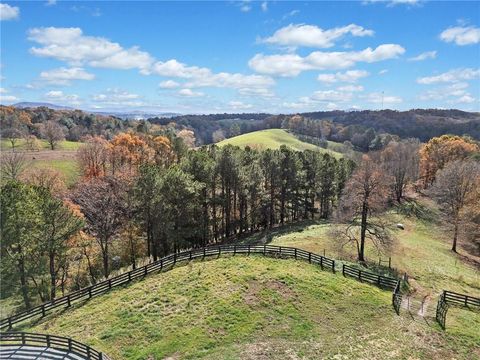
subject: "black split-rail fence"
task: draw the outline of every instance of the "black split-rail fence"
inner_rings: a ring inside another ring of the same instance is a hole
[[[1,358],[13,358],[31,359],[35,358],[48,359],[65,359],[76,358],[98,360],[110,360],[108,356],[96,350],[91,347],[70,338],[46,334],[19,332],[11,332],[7,333],[0,333],[0,350]]]
[[[329,271],[336,272],[336,263],[333,259],[297,248],[280,246],[264,245],[240,245],[221,245],[189,250],[169,255],[146,265],[73,292],[63,296],[0,320],[0,330],[9,331],[17,324],[34,318],[43,317],[57,309],[69,307],[73,304],[81,302],[103,294],[116,287],[122,286],[134,280],[140,279],[151,273],[170,269],[178,263],[206,257],[219,257],[223,254],[241,255],[260,254],[266,256],[282,258],[292,258],[307,261]],[[395,311],[399,313],[397,297],[399,293],[399,280],[394,278],[379,275],[354,268],[345,264],[341,266],[343,275],[355,278],[360,281],[369,283],[385,289],[393,290],[392,301]]]
[[[440,296],[437,304],[436,315],[436,320],[444,330],[446,327],[446,319],[447,313],[450,307],[451,306],[464,307],[462,308],[475,309],[480,310],[480,298],[469,295],[464,294],[460,294],[455,292],[444,290]]]

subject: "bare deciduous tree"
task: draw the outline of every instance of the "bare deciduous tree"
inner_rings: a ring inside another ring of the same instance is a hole
[[[55,150],[59,142],[65,139],[64,129],[57,121],[49,120],[42,124],[41,129],[40,127],[40,132],[43,138],[49,143],[51,150]]]
[[[415,139],[410,139],[399,142],[395,141],[390,142],[381,153],[381,158],[383,169],[390,177],[392,181],[391,186],[394,194],[397,201],[400,202],[404,195],[404,191],[406,186],[418,178],[419,168],[419,151],[420,143]]]
[[[430,191],[431,196],[437,201],[446,217],[446,219],[453,227],[453,234],[452,251],[457,252],[457,243],[462,210],[467,206],[478,201],[478,197],[474,195],[474,192],[480,184],[480,164],[474,160],[466,161],[457,160],[449,163],[441,170],[437,174],[435,182]]]
[[[360,165],[355,171],[350,179],[347,183],[342,197],[340,203],[337,216],[340,223],[343,223],[337,233],[344,244],[352,242],[356,244],[359,261],[365,261],[365,249],[366,241],[369,240],[378,248],[388,247],[392,240],[387,225],[385,221],[374,216],[384,209],[388,198],[388,177],[382,172],[380,167],[368,156],[364,155]]]
[[[19,178],[26,168],[28,164],[27,158],[23,152],[11,151],[6,152],[2,152],[0,156],[0,160],[2,175],[2,177],[8,180],[15,180],[19,179]]]
[[[108,278],[110,270],[109,266],[110,258],[110,246],[113,239],[124,225],[124,218],[128,204],[126,200],[126,185],[122,180],[112,177],[105,177],[101,178],[95,178],[79,184],[73,196],[73,201],[80,206],[87,223],[87,231],[95,237],[101,249],[103,262],[103,268],[104,276]]]

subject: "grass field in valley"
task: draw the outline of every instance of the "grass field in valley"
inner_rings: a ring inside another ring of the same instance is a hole
[[[257,131],[241,135],[221,141],[216,145],[223,146],[228,144],[241,147],[249,146],[258,149],[278,149],[281,145],[285,145],[296,151],[313,150],[322,152],[326,152],[337,158],[342,157],[343,155],[335,151],[324,149],[315,145],[304,142],[295,137],[293,134],[281,129],[271,129],[265,130]]]
[[[82,142],[64,141],[59,142],[57,150],[50,150],[48,143],[44,140],[39,140],[40,146],[39,151],[25,151],[25,140],[19,140],[15,146],[17,151],[24,151],[26,162],[27,160],[27,171],[29,167],[40,168],[49,168],[59,171],[65,178],[66,185],[72,185],[78,180],[80,173],[76,159],[76,150],[82,146]],[[2,152],[11,150],[11,142],[3,138],[0,143]]]
[[[305,262],[264,258],[260,256],[238,256],[194,262],[166,273],[148,276],[143,280],[91,300],[84,304],[47,317],[27,330],[38,332],[47,332],[74,338],[91,345],[117,359],[318,359],[322,358],[341,359],[385,359],[448,358],[471,359],[475,350],[470,337],[454,338],[434,327],[426,327],[405,317],[397,317],[391,306],[391,293],[320,269]]]

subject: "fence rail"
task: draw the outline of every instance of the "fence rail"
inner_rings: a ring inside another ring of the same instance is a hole
[[[395,290],[399,282],[398,279],[384,276],[362,270],[356,268],[348,265],[343,264],[342,269],[342,275],[347,276],[353,277],[361,281],[368,282],[376,285],[380,287],[385,288],[392,290]]]
[[[48,358],[48,349],[58,350],[63,352],[77,355],[77,356],[85,359],[100,360],[111,360],[104,354],[94,349],[89,346],[72,339],[64,337],[46,334],[42,334],[21,332],[9,332],[5,333],[0,333],[0,355],[3,349],[13,346],[20,346],[39,347],[46,348],[46,350],[42,352],[44,357]],[[34,349],[22,349],[22,353],[26,353],[24,358],[32,358],[35,356]],[[27,354],[30,350],[31,354]]]
[[[400,309],[402,301],[402,295],[400,291],[401,282],[402,281],[398,280],[396,285],[393,291],[392,298],[392,304],[398,316],[399,314],[400,316]]]
[[[111,289],[128,283],[134,280],[142,278],[148,274],[170,268],[179,262],[188,261],[195,259],[221,255],[226,253],[235,255],[238,254],[262,254],[265,256],[273,256],[283,258],[292,258],[304,260],[310,263],[319,265],[323,269],[329,270],[335,273],[335,260],[320,255],[296,248],[279,246],[265,245],[219,245],[182,252],[169,255],[159,260],[88,287],[75,291],[64,296],[37,306],[0,320],[0,330],[12,329],[14,325],[33,318],[39,316],[43,317],[60,307],[69,307],[73,304],[99,295],[107,292]],[[381,280],[381,284],[385,285],[389,282]]]
[[[480,298],[464,294],[460,294],[455,292],[444,290],[440,296],[437,305],[436,316],[436,320],[445,331],[446,325],[446,318],[448,310],[450,305],[463,307],[470,308],[478,307],[480,310]]]

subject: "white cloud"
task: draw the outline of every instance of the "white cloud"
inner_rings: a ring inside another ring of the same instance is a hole
[[[455,27],[451,27],[443,31],[440,35],[440,39],[445,42],[456,42],[454,43],[461,46],[480,43],[480,28],[472,26],[466,27],[459,26]]]
[[[177,82],[172,80],[165,80],[167,81],[162,81],[159,85],[160,88],[167,89],[171,89],[176,88],[180,86],[180,83]]]
[[[0,103],[11,102],[15,102],[19,100],[16,96],[10,95],[3,95],[6,94],[9,92],[8,90],[4,88],[0,88]]]
[[[429,52],[424,52],[415,57],[410,58],[407,60],[412,61],[422,61],[428,59],[435,59],[437,54],[437,51],[427,51]]]
[[[46,71],[42,71],[40,74],[40,79],[48,82],[53,84],[64,85],[68,85],[71,80],[93,80],[95,77],[95,75],[87,72],[82,68],[78,67],[66,68],[62,67]]]
[[[419,99],[423,101],[439,101],[446,102],[454,104],[459,103],[470,103],[475,102],[475,98],[467,91],[469,84],[466,82],[458,82],[449,85],[435,88],[427,91],[419,96]]]
[[[125,107],[128,106],[141,106],[145,104],[141,100],[141,96],[137,94],[128,92],[117,88],[108,88],[107,90],[101,93],[92,95],[92,98],[94,102],[101,104],[101,106],[109,105]]]
[[[275,96],[275,95],[271,90],[264,88],[240,88],[238,91],[240,95],[246,96],[270,98]]]
[[[350,70],[343,73],[339,72],[332,74],[322,74],[318,75],[317,79],[322,82],[328,83],[345,82],[352,83],[356,82],[360,79],[369,75],[368,71],[360,70]]]
[[[15,102],[19,100],[16,96],[10,95],[0,95],[0,103],[9,102]]]
[[[287,18],[292,17],[300,13],[300,10],[294,9],[296,10],[293,10],[285,14],[282,18],[282,20],[286,20]]]
[[[34,28],[29,30],[29,40],[36,42],[43,46],[39,47],[31,47],[30,52],[35,55],[42,57],[49,57],[66,62],[72,65],[77,66],[84,64],[96,67],[112,68],[117,69],[129,69],[136,68],[146,72],[154,60],[148,53],[141,51],[136,47],[125,49],[117,43],[112,42],[107,39],[101,37],[85,36],[80,28],[62,28],[48,27],[46,28]]]
[[[195,92],[188,88],[185,88],[178,91],[178,95],[185,97],[199,97],[204,96],[204,93],[200,92]]]
[[[234,110],[245,110],[253,108],[253,105],[249,104],[246,104],[240,101],[230,101],[228,104],[231,109]]]
[[[268,10],[268,5],[267,1],[265,1],[261,3],[261,8],[263,12],[269,11]]]
[[[398,5],[406,5],[413,6],[418,5],[422,2],[419,0],[365,0],[361,3],[365,5],[371,4],[382,3],[388,4],[387,5],[387,7],[392,7]]]
[[[249,12],[252,8],[250,4],[250,0],[243,0],[245,1],[241,1],[238,5],[240,6],[240,10],[243,12]]]
[[[372,36],[375,32],[364,28],[355,24],[324,30],[314,25],[298,24],[291,24],[276,31],[272,36],[260,41],[271,44],[294,47],[301,46],[324,48],[333,47],[336,41],[348,34],[355,36]]]
[[[289,77],[296,76],[303,71],[312,70],[340,69],[354,66],[358,62],[364,62],[371,63],[396,58],[404,53],[405,49],[399,45],[395,44],[383,44],[374,49],[369,47],[361,51],[339,52],[326,52],[316,51],[311,53],[305,57],[295,54],[270,55],[256,54],[249,62],[249,66],[256,71],[260,73],[279,76]]]
[[[247,75],[236,73],[230,73],[224,72],[218,73],[214,73],[209,69],[204,67],[188,66],[174,59],[164,62],[158,61],[152,68],[152,73],[163,76],[183,78],[190,80],[184,85],[188,88],[203,87],[215,87],[239,89],[249,88],[250,89],[267,88],[274,85],[274,80],[269,77],[261,75]]]
[[[44,98],[50,101],[52,101],[71,104],[72,105],[77,105],[81,104],[79,96],[75,94],[64,94],[63,91],[52,90],[44,94]]]
[[[416,83],[423,84],[447,83],[449,82],[453,83],[456,82],[472,80],[480,77],[480,69],[466,68],[459,68],[457,69],[453,69],[449,71],[435,76],[418,78]]]
[[[382,93],[377,92],[373,92],[365,95],[362,95],[359,97],[369,103],[378,104],[382,104],[386,105],[391,104],[397,104],[403,102],[403,99],[397,96],[385,95]]]
[[[312,100],[324,102],[344,102],[349,101],[353,98],[351,93],[334,90],[327,90],[325,91],[316,91],[311,95],[310,99]]]
[[[347,92],[360,92],[364,90],[364,87],[360,85],[344,85],[346,86],[341,86],[337,88],[338,91]]]
[[[58,0],[47,0],[45,4],[45,6],[52,6],[56,5],[57,1]]]
[[[18,7],[7,5],[9,4],[0,3],[0,20],[3,21],[16,19],[18,18],[20,13],[20,9]]]
[[[379,75],[383,75],[387,73],[388,71],[388,69],[383,69],[378,72]]]

